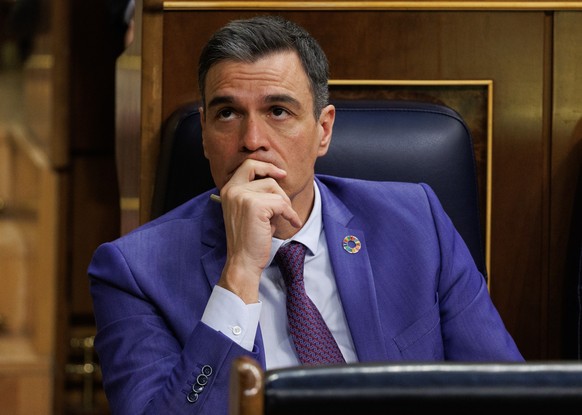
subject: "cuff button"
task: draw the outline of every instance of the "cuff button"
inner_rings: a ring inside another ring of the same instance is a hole
[[[188,402],[193,403],[197,402],[199,395],[198,393],[194,392],[190,392],[187,396],[187,398]]]

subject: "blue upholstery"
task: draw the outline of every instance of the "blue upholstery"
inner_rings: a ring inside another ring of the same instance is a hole
[[[572,187],[574,196],[572,214],[569,230],[565,274],[565,295],[563,303],[564,316],[563,345],[563,356],[567,359],[571,359],[582,360],[582,160],[581,158],[578,175],[576,183],[572,183]]]
[[[582,406],[582,362],[497,363],[493,362],[422,362],[354,363],[345,365],[299,366],[263,371],[257,361],[247,356],[235,360],[232,366],[230,384],[231,413],[242,415],[347,415],[359,414],[372,415],[400,414],[415,415],[434,413],[444,413],[448,415],[490,415],[498,413],[538,415],[569,414],[579,414]]]
[[[341,176],[377,180],[424,182],[430,185],[439,197],[445,209],[467,244],[480,271],[487,277],[480,218],[476,173],[471,135],[463,120],[456,112],[445,106],[421,102],[401,101],[336,101],[335,105],[337,110],[331,147],[328,154],[316,162],[316,172]],[[208,164],[202,152],[199,116],[196,104],[189,104],[177,110],[168,120],[164,128],[152,210],[154,218],[194,196],[213,186]]]
[[[401,363],[355,364],[343,366],[288,368],[264,372],[264,413],[269,415],[314,414],[320,415],[363,414],[367,415],[444,413],[448,415],[457,414],[493,414],[497,412],[519,414],[578,414],[582,405],[582,365],[578,363],[458,363],[449,362],[445,363]]]

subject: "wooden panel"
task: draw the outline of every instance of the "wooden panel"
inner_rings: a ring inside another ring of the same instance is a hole
[[[50,170],[48,160],[27,138],[18,127],[11,127],[5,135],[0,135],[2,140],[3,160],[11,173],[2,184],[7,203],[0,222],[0,264],[5,282],[2,291],[0,312],[5,319],[0,339],[0,388],[5,391],[0,398],[0,408],[16,415],[30,413],[49,414],[52,406],[53,355],[55,350],[56,268],[55,260],[58,247],[55,236],[59,215],[55,200],[58,194],[58,176]],[[35,399],[30,399],[30,390],[35,390]]]
[[[157,4],[163,2],[165,8],[171,10],[224,10],[257,9],[278,11],[293,9],[314,10],[404,10],[514,10],[563,10],[582,9],[582,4],[576,0],[571,1],[533,0],[525,1],[521,0],[449,0],[445,1],[435,0],[405,0],[401,1],[383,0],[324,1],[278,0],[210,0],[206,1],[194,0],[146,0],[147,3]]]
[[[62,274],[63,262],[63,247],[61,243],[61,227],[63,223],[63,214],[61,200],[62,176],[52,171],[44,171],[39,175],[38,188],[38,202],[37,209],[38,221],[34,236],[34,241],[29,248],[34,258],[34,265],[30,274],[31,295],[28,299],[32,320],[34,345],[41,355],[48,356],[53,356],[57,347],[56,343],[57,311],[58,306],[57,291],[59,278]]]
[[[12,173],[9,183],[8,201],[3,226],[11,230],[13,241],[19,244],[12,244],[13,254],[9,259],[19,271],[14,282],[12,292],[3,292],[7,296],[13,296],[19,306],[6,310],[8,327],[13,329],[6,334],[15,336],[26,335],[37,353],[44,356],[50,355],[54,350],[54,338],[55,286],[57,267],[54,260],[58,251],[58,245],[55,237],[59,219],[57,202],[59,177],[50,170],[48,159],[33,145],[27,139],[20,129],[14,127],[7,136],[10,151],[7,159]],[[2,267],[7,263],[2,260]]]
[[[134,37],[131,43],[121,56],[117,59],[116,68],[116,121],[115,125],[117,166],[120,198],[121,234],[125,234],[139,225],[140,193],[140,150],[141,146],[140,139],[140,124],[142,120],[140,116],[141,102],[141,81],[142,15],[141,0],[136,0]]]
[[[34,359],[27,359],[23,361],[15,360],[11,363],[4,362],[0,361],[0,390],[2,390],[2,394],[0,394],[0,407],[3,413],[13,415],[26,415],[30,414],[41,415],[49,415],[53,413],[51,400],[52,396],[52,387],[49,361],[37,361]],[[12,354],[20,354],[22,348],[27,348],[27,344],[15,342],[10,348],[12,348]],[[0,344],[0,352],[7,352],[4,347]]]
[[[71,242],[76,254],[71,258],[71,290],[74,294],[71,299],[70,310],[71,316],[84,317],[92,315],[92,302],[89,289],[89,280],[87,274],[87,267],[94,251],[99,244],[116,238],[119,233],[119,196],[116,186],[111,185],[117,182],[117,173],[114,159],[108,155],[79,158],[73,159],[72,182],[72,188],[70,193],[73,199],[71,209]]]
[[[120,233],[125,234],[139,225],[140,193],[139,185],[140,169],[140,126],[141,118],[139,117],[141,100],[141,57],[136,55],[133,49],[128,51],[117,60],[117,78],[116,101],[117,105],[116,118],[116,153],[120,200],[121,215]]]
[[[90,256],[99,243],[115,238],[119,233],[118,196],[115,164],[114,115],[114,57],[110,33],[106,30],[104,1],[96,0],[78,2],[56,0],[39,2],[39,32],[29,33],[34,42],[31,56],[27,59],[18,78],[23,84],[22,91],[10,88],[15,99],[0,106],[0,136],[10,140],[12,148],[0,154],[0,162],[5,162],[0,190],[7,206],[3,213],[2,230],[10,230],[0,237],[10,236],[10,249],[0,255],[0,266],[13,272],[2,294],[3,305],[0,310],[6,317],[6,332],[1,340],[24,336],[30,351],[30,359],[49,362],[44,367],[44,372],[33,372],[33,367],[22,361],[15,360],[13,354],[0,349],[0,379],[4,374],[4,358],[13,363],[14,377],[18,390],[13,393],[4,394],[0,408],[14,414],[59,412],[64,407],[63,388],[71,326],[78,324],[79,316],[86,322],[93,318],[86,271]],[[51,388],[42,388],[33,377],[38,377]],[[34,1],[30,13],[36,13]]]

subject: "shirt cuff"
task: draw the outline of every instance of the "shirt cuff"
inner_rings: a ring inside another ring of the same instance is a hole
[[[248,351],[252,351],[259,321],[262,303],[245,304],[240,297],[228,290],[219,286],[215,286],[212,292],[201,319],[203,323],[227,336],[233,341]]]

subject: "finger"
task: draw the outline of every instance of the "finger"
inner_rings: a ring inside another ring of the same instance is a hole
[[[247,187],[249,190],[262,193],[266,193],[275,194],[281,196],[285,201],[291,205],[291,200],[287,194],[277,181],[276,179],[269,177],[261,178],[249,183]]]
[[[293,208],[287,195],[283,191],[283,194],[273,193],[265,194],[265,207],[270,210],[269,219],[272,222],[280,217],[289,222],[293,227],[298,228],[302,227],[302,222],[298,214]]]
[[[276,180],[284,178],[287,174],[285,170],[279,168],[273,164],[267,162],[249,159],[247,159],[240,165],[234,173],[230,181],[234,183],[240,183],[249,182],[266,177],[270,177]]]

